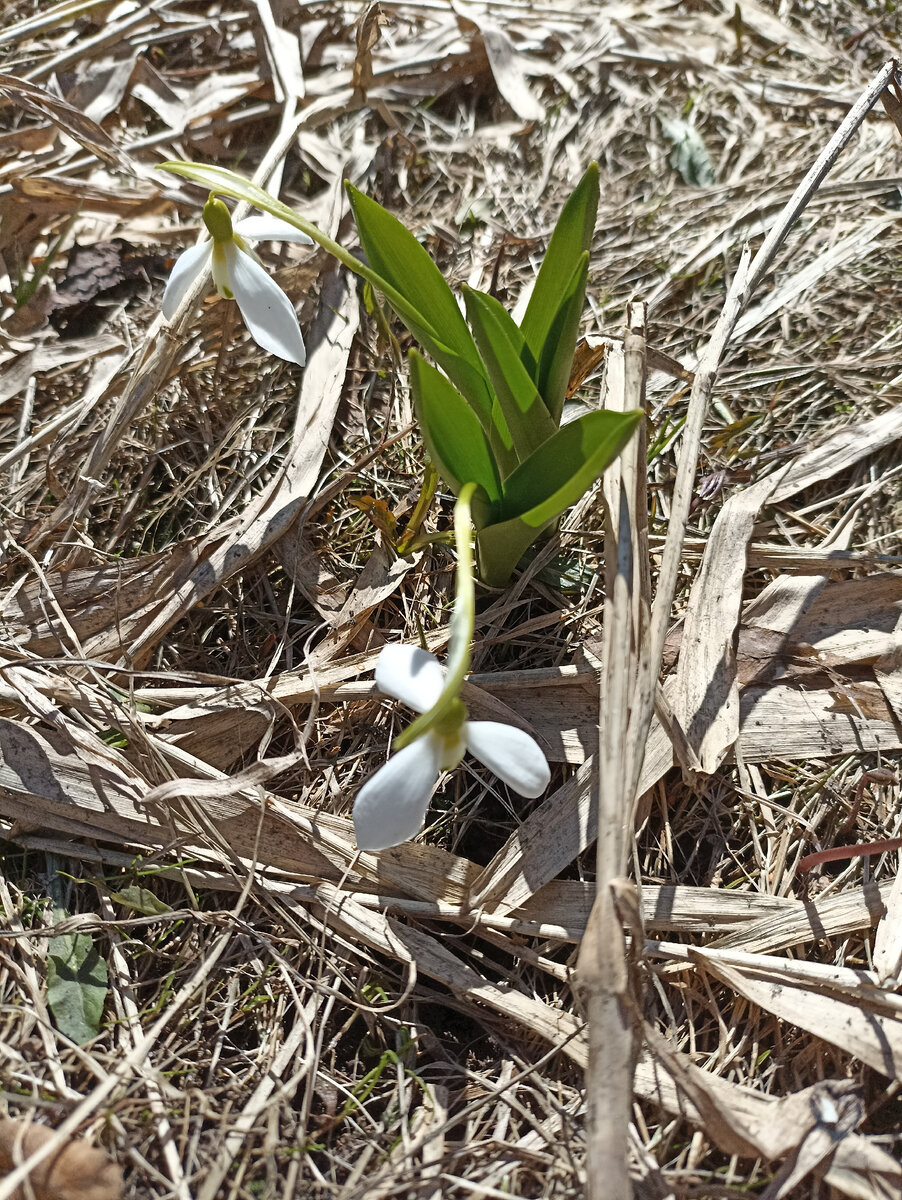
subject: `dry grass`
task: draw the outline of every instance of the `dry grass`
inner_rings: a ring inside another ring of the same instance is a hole
[[[311,355],[305,373],[260,353],[223,301],[206,300],[194,318],[166,332],[157,311],[170,261],[197,233],[199,194],[152,171],[160,160],[187,156],[255,172],[269,159],[281,197],[351,245],[355,231],[339,205],[345,175],[416,229],[452,281],[490,287],[512,305],[531,279],[562,200],[590,158],[601,163],[602,195],[585,332],[616,358],[627,301],[649,301],[648,478],[652,587],[657,585],[692,377],[748,240],[755,250],[813,160],[901,38],[894,4],[643,4],[401,3],[388,7],[369,64],[357,49],[358,3],[84,3],[77,13],[30,1],[6,5],[1,52],[0,136],[0,465],[5,477],[2,531],[0,1056],[5,1114],[94,1139],[123,1167],[128,1198],[578,1196],[586,1186],[584,1075],[588,1042],[572,973],[593,896],[592,756],[598,745],[598,672],[604,591],[602,503],[594,493],[507,592],[481,596],[469,708],[528,721],[554,761],[548,799],[524,804],[468,761],[436,795],[422,844],[357,859],[348,815],[357,785],[383,760],[399,716],[375,695],[370,672],[386,638],[445,644],[454,562],[446,547],[398,560],[356,500],[370,494],[406,518],[418,497],[424,465],[405,380],[349,282],[320,254],[289,246],[270,259],[299,308]],[[669,702],[707,773],[680,772],[663,726],[651,727],[631,856],[646,930],[630,983],[642,1028],[628,1154],[637,1197],[898,1197],[902,1016],[896,848],[798,873],[799,860],[817,848],[900,837],[900,371],[902,139],[878,105],[803,212],[731,336],[708,415],[665,658]],[[89,936],[109,975],[101,1035],[80,1047],[61,1034],[46,1008],[50,939],[68,931]],[[693,187],[674,169],[662,117],[693,123],[710,155],[715,182]],[[740,617],[732,698],[712,694],[731,677],[732,603]],[[452,500],[440,494],[426,527],[447,529]],[[596,405],[606,386],[603,366],[578,395]]]

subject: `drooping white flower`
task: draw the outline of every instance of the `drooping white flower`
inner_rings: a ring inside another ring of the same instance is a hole
[[[467,750],[522,796],[533,798],[539,796],[549,784],[550,770],[542,750],[532,736],[513,726],[493,721],[469,721],[462,701],[456,699],[447,718],[395,753],[362,787],[355,800],[353,815],[357,843],[361,850],[380,851],[414,837],[422,827],[429,801],[441,771],[455,767]],[[419,648],[399,644],[383,647],[375,670],[378,688],[421,714],[435,706],[443,690],[444,670],[435,656]]]
[[[279,357],[303,365],[307,357],[295,308],[285,293],[268,274],[247,241],[283,241],[312,244],[310,238],[288,223],[269,215],[252,216],[239,221],[233,227],[229,210],[223,202],[211,195],[204,207],[203,218],[211,239],[191,247],[180,256],[173,269],[163,295],[162,313],[169,321],[198,276],[210,264],[214,283],[220,295],[228,299],[235,299],[251,336],[258,345]]]

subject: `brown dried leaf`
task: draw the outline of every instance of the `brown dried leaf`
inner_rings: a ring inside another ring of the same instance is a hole
[[[55,212],[86,211],[130,215],[135,215],[156,206],[158,191],[153,185],[137,180],[128,190],[122,189],[115,191],[79,179],[58,177],[54,178],[35,175],[11,176],[11,183],[15,194],[52,208]]]
[[[358,22],[356,30],[356,51],[351,80],[351,86],[354,90],[366,91],[373,82],[372,51],[379,41],[381,27],[387,24],[388,20],[383,11],[381,5],[377,2],[369,5],[364,11]]]
[[[106,1154],[83,1139],[66,1139],[58,1150],[36,1166],[27,1179],[30,1187],[20,1186],[11,1195],[10,1200],[119,1200],[122,1194],[122,1174],[120,1169]],[[55,1137],[54,1131],[46,1127],[22,1120],[0,1119],[0,1172],[8,1174],[16,1166]]]
[[[0,90],[20,106],[43,117],[47,117],[58,127],[78,142],[88,151],[109,165],[119,167],[133,174],[134,170],[130,159],[98,124],[72,105],[32,83],[9,74],[0,74]]]
[[[776,1100],[731,1085],[696,1066],[672,1048],[666,1039],[646,1024],[644,1030],[646,1041],[652,1054],[661,1064],[696,1110],[707,1134],[725,1153],[743,1156],[762,1156],[768,1159],[782,1158],[796,1150],[810,1132],[824,1122],[823,1113],[835,1110],[834,1127],[840,1123],[844,1132],[849,1132],[863,1119],[864,1111],[857,1082],[828,1080]]]
[[[880,989],[863,982],[854,993],[842,992],[826,978],[822,987],[816,989],[791,976],[791,966],[783,970],[781,960],[761,958],[760,966],[745,966],[736,961],[726,962],[719,952],[694,949],[690,951],[691,958],[740,995],[786,1022],[803,1028],[865,1062],[876,1071],[891,1078],[902,1079],[902,1018],[883,1009]]]

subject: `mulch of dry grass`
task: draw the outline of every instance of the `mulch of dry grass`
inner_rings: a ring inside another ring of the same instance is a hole
[[[91,1139],[123,1168],[125,1197],[143,1198],[580,1196],[586,1187],[586,1024],[573,970],[595,889],[593,788],[604,589],[602,497],[592,492],[505,592],[481,592],[468,701],[473,715],[505,714],[532,727],[553,764],[548,797],[524,803],[469,760],[441,785],[419,843],[358,858],[348,817],[356,788],[383,760],[402,717],[376,694],[371,671],[387,639],[445,647],[454,562],[446,544],[399,559],[379,520],[382,503],[403,523],[418,499],[425,468],[402,365],[362,305],[358,287],[317,250],[267,246],[264,256],[298,306],[310,356],[304,372],[259,352],[226,302],[201,296],[194,315],[166,328],[158,304],[171,261],[198,233],[200,192],[153,170],[164,159],[192,158],[268,175],[271,189],[349,246],[356,235],[341,200],[347,176],[415,229],[453,283],[490,288],[512,308],[532,279],[561,203],[590,159],[600,162],[602,191],[585,326],[588,345],[604,347],[573,400],[595,406],[611,392],[628,302],[648,301],[647,488],[652,589],[658,580],[692,378],[748,242],[756,250],[813,160],[901,39],[891,4],[647,4],[399,3],[379,13],[351,3],[85,3],[8,5],[0,38],[0,463],[4,475],[0,673],[0,1056],[5,1116]],[[645,932],[631,931],[637,1055],[628,1156],[637,1197],[897,1197],[902,1063],[898,750],[902,746],[900,485],[901,129],[876,105],[802,213],[734,329],[708,412],[665,655],[665,696],[703,771],[680,771],[660,720],[650,730],[631,853]],[[109,974],[100,1035],[79,1046],[47,1006],[50,958],[69,935],[87,937]],[[667,120],[694,127],[714,175],[704,186],[681,174]],[[884,841],[890,848],[798,872],[800,860],[822,847]],[[424,530],[448,530],[453,497],[439,492]],[[82,1166],[41,1193],[74,1197]],[[17,1149],[0,1197],[18,1196]],[[120,1194],[107,1174],[93,1200]]]

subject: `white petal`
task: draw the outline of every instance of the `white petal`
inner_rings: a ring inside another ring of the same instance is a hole
[[[397,845],[415,836],[422,828],[430,798],[439,774],[440,741],[428,734],[417,739],[393,756],[362,787],[354,802],[353,817],[357,843],[360,850],[377,851]]]
[[[522,796],[533,798],[541,795],[547,787],[550,779],[550,770],[544,754],[535,740],[524,731],[510,725],[496,722],[467,722],[466,738],[469,751],[500,778]]]
[[[177,260],[172,270],[163,295],[161,308],[163,315],[167,320],[171,320],[181,302],[204,267],[212,249],[212,242],[208,240],[187,249]]]
[[[296,312],[288,297],[264,269],[247,254],[242,252],[232,243],[225,247],[228,263],[229,282],[245,323],[255,342],[264,349],[284,359],[303,365],[307,358]]]
[[[378,688],[386,694],[401,701],[415,711],[421,713],[425,712],[437,702],[444,683],[444,671],[436,657],[418,647],[391,644],[382,648],[377,663],[375,677]]]
[[[250,216],[235,223],[233,228],[240,236],[257,241],[279,241],[313,245],[312,239],[292,225],[285,221],[267,214]]]

